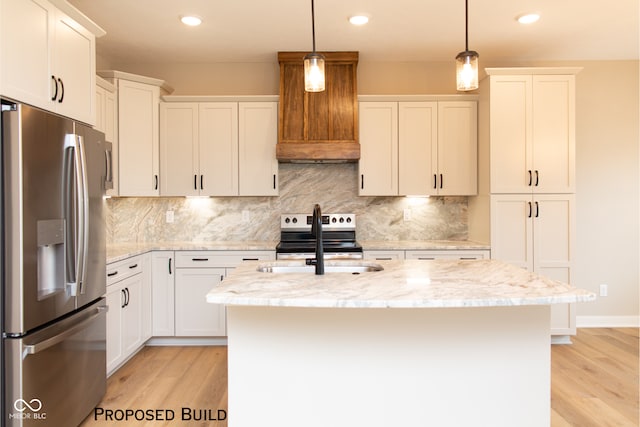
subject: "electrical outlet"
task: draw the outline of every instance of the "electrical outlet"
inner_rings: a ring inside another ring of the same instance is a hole
[[[175,218],[174,215],[174,211],[170,210],[166,211],[166,223],[173,223]]]
[[[601,297],[605,297],[608,296],[608,285],[606,284],[600,284],[599,287],[599,293]]]
[[[405,210],[404,208],[403,217],[404,221],[410,221],[411,219],[411,209],[406,208]]]
[[[251,218],[251,216],[250,211],[246,210],[243,210],[242,213],[242,221],[245,222],[249,222]]]

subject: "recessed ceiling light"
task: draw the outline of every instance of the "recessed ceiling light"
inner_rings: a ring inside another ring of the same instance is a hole
[[[524,14],[517,17],[518,22],[522,24],[531,24],[536,22],[540,19],[540,15],[536,13],[526,13],[528,14]]]
[[[202,22],[201,18],[198,17],[193,15],[187,15],[185,16],[181,16],[180,21],[184,24],[190,26],[197,26],[201,24]]]
[[[364,15],[357,15],[349,17],[349,22],[354,25],[359,26],[367,24],[369,20],[369,17]]]

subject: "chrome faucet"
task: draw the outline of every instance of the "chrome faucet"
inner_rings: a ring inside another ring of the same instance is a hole
[[[324,275],[324,254],[323,245],[322,222],[322,217],[320,205],[316,204],[314,208],[311,230],[312,235],[316,238],[315,253],[315,258],[306,260],[306,265],[315,265],[315,275]]]

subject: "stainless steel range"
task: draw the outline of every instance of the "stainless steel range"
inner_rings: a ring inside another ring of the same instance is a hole
[[[322,229],[324,253],[324,259],[363,259],[363,250],[356,240],[356,219],[355,214],[331,214],[322,216]],[[280,260],[303,259],[315,258],[315,238],[311,232],[311,228],[313,216],[308,214],[282,214],[281,219],[281,240],[276,247],[276,258]]]

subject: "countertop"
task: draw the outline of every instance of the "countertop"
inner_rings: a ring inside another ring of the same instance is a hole
[[[107,244],[107,263],[117,262],[126,258],[155,250],[213,250],[228,251],[275,250],[278,241],[225,241],[203,242],[172,241],[166,242],[123,243]],[[490,249],[488,245],[471,241],[456,241],[448,240],[426,241],[403,241],[359,241],[365,250],[451,250]]]
[[[207,302],[243,306],[312,307],[325,308],[407,308],[482,307],[540,305],[593,301],[597,297],[593,293],[531,273],[521,268],[496,260],[404,260],[400,261],[360,261],[361,264],[377,264],[383,267],[383,271],[356,274],[346,273],[327,273],[321,276],[310,273],[264,273],[257,270],[258,266],[299,265],[296,261],[245,262],[207,294]],[[326,261],[325,266],[344,264],[344,261]]]

